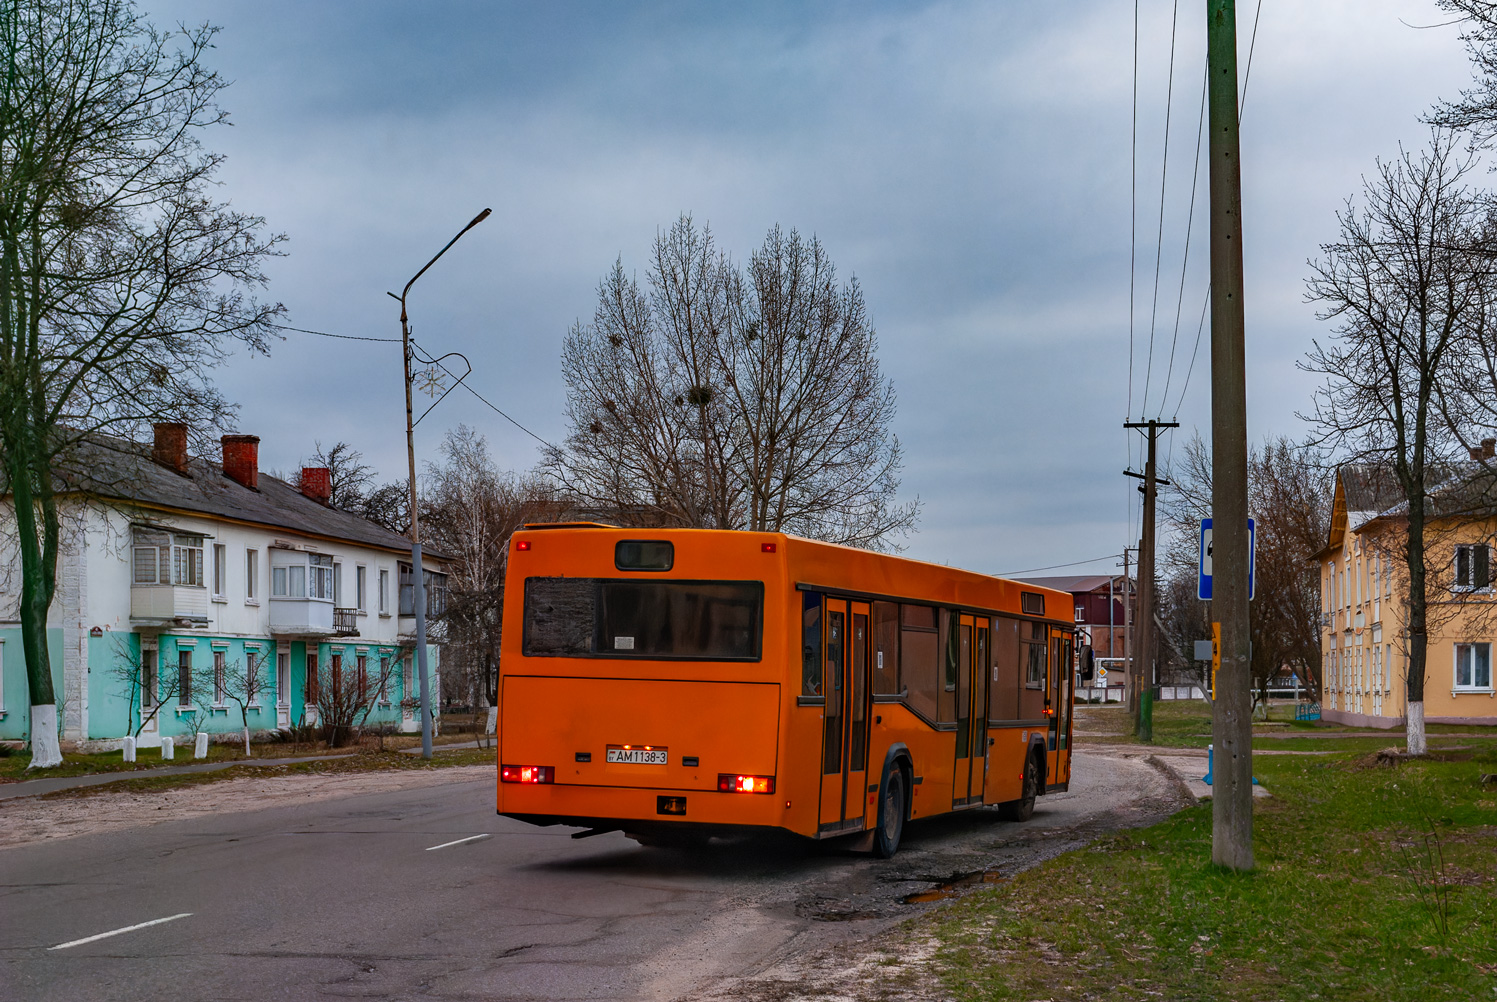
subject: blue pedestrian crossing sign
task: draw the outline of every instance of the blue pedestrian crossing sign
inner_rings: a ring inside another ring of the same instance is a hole
[[[1212,518],[1201,519],[1200,526],[1198,576],[1198,598],[1204,600],[1212,600]],[[1249,599],[1252,600],[1255,594],[1255,564],[1256,546],[1255,519],[1248,518],[1249,540]]]

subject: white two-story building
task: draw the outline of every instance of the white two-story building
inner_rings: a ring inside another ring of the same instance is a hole
[[[331,507],[329,470],[304,469],[299,488],[258,471],[258,437],[225,435],[219,462],[188,456],[185,426],[162,423],[149,446],[105,437],[88,440],[72,458],[61,501],[64,524],[56,597],[48,615],[48,643],[63,740],[105,748],[139,729],[142,746],[196,729],[237,733],[243,723],[222,682],[250,665],[264,674],[249,714],[250,730],[264,732],[317,721],[320,684],[374,685],[366,722],[418,730],[413,672],[414,596],[408,539],[357,515]],[[11,511],[0,509],[0,523],[10,523],[0,539],[0,740],[29,740],[29,700],[17,607],[20,578]],[[445,605],[445,575],[440,554],[424,561],[428,616],[437,617]],[[439,646],[427,645],[433,675],[439,664]]]

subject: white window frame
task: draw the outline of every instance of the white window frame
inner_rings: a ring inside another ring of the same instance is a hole
[[[6,715],[4,681],[4,663],[5,643],[4,639],[0,639],[0,719],[4,719]]]
[[[360,563],[355,566],[354,584],[355,588],[355,607],[358,613],[367,615],[367,565]]]
[[[391,659],[389,653],[380,653],[379,658],[380,670],[378,700],[380,706],[390,706],[389,693],[390,663]]]
[[[332,599],[335,607],[343,607],[343,564],[335,560],[332,565]]]
[[[221,602],[226,601],[227,557],[227,545],[220,543],[214,543],[212,547],[212,599]]]
[[[389,602],[389,584],[390,576],[389,569],[381,567],[378,573],[378,591],[379,615],[383,617],[389,617],[390,613]]]
[[[245,605],[259,605],[258,575],[258,549],[252,548],[245,548]]]
[[[281,707],[290,707],[290,648],[278,646],[276,654],[276,706]]]
[[[1492,565],[1490,547],[1484,542],[1474,544],[1460,544],[1455,547],[1452,565],[1452,592],[1472,592],[1485,593],[1491,590]],[[1487,582],[1479,586],[1474,583],[1476,579],[1476,562],[1473,558],[1478,550],[1485,551],[1487,574]],[[1461,562],[1464,555],[1467,573],[1464,581],[1461,572]]]
[[[214,707],[223,707],[225,703],[225,698],[227,662],[227,651],[222,649],[216,649],[212,651],[213,661],[213,684],[214,688],[213,703]]]
[[[205,587],[203,561],[204,537],[200,536],[173,533],[171,541],[171,561],[170,565],[171,583],[180,587]]]
[[[1458,643],[1454,645],[1452,693],[1490,693],[1494,691],[1492,683],[1491,644],[1487,642],[1475,642],[1471,643]],[[1476,684],[1476,663],[1473,656],[1469,665],[1470,681],[1464,685],[1459,682],[1462,666],[1463,654],[1469,653],[1473,655],[1479,649],[1485,649],[1486,685]]]
[[[333,602],[335,593],[334,572],[337,566],[330,555],[322,554],[308,554],[306,598],[310,600]]]

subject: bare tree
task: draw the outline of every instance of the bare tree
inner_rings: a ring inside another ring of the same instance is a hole
[[[1424,689],[1426,681],[1430,571],[1426,533],[1431,490],[1460,455],[1461,430],[1468,420],[1468,377],[1492,341],[1497,282],[1488,250],[1488,212],[1463,179],[1473,166],[1472,156],[1459,154],[1454,133],[1435,130],[1429,148],[1417,155],[1405,151],[1392,162],[1379,162],[1374,176],[1364,181],[1362,207],[1349,200],[1339,217],[1341,238],[1322,247],[1322,259],[1312,263],[1307,297],[1320,306],[1319,318],[1336,324],[1329,342],[1315,344],[1302,368],[1325,377],[1310,418],[1327,443],[1354,461],[1388,469],[1398,483],[1406,509],[1402,559],[1407,597],[1406,644],[1407,743],[1410,754],[1425,754]]]
[[[225,664],[221,676],[216,679],[217,696],[223,701],[231,702],[238,708],[241,719],[245,757],[252,756],[248,715],[252,708],[259,708],[262,697],[271,685],[270,654],[247,652],[244,661],[236,660]]]
[[[143,729],[159,716],[162,707],[176,703],[183,690],[183,685],[191,686],[191,679],[173,667],[162,672],[157,649],[135,649],[123,635],[114,639],[112,657],[107,670],[114,682],[116,693],[126,699],[132,736],[138,738]]]
[[[710,231],[685,216],[655,240],[646,290],[617,263],[601,283],[593,323],[574,325],[563,351],[570,431],[564,448],[550,452],[545,468],[566,493],[639,524],[783,531],[865,547],[890,547],[914,526],[919,502],[896,503],[902,452],[889,427],[895,408],[894,387],[880,372],[875,334],[857,281],[839,285],[833,263],[818,240],[773,228],[744,271],[716,249]]]
[[[1255,597],[1250,606],[1250,629],[1253,640],[1251,671],[1257,701],[1264,701],[1269,683],[1289,667],[1318,698],[1321,684],[1320,621],[1321,608],[1319,569],[1310,560],[1325,545],[1330,526],[1333,478],[1318,447],[1280,437],[1250,450],[1248,461],[1249,510],[1256,522],[1255,563]],[[1188,443],[1181,459],[1171,470],[1172,486],[1160,495],[1172,531],[1169,552],[1172,579],[1189,580],[1192,595],[1197,562],[1199,520],[1211,515],[1211,461],[1207,445],[1197,436]]]
[[[15,0],[0,6],[5,71],[0,76],[0,492],[13,498],[22,565],[21,629],[30,700],[33,768],[61,762],[45,618],[55,592],[59,529],[57,485],[79,440],[103,430],[130,435],[148,421],[167,417],[201,427],[224,424],[233,410],[211,386],[208,370],[238,344],[263,351],[281,307],[259,304],[247,294],[264,283],[262,264],[280,239],[261,237],[262,221],[210,198],[220,158],[201,149],[201,130],[228,120],[215,101],[224,82],[200,62],[216,31],[211,26],[162,33],[140,19],[126,0]]]
[[[1475,80],[1473,88],[1463,90],[1458,100],[1439,102],[1427,117],[1431,124],[1441,128],[1462,131],[1470,134],[1477,145],[1490,145],[1497,136],[1497,3],[1492,0],[1439,0],[1438,6],[1464,22],[1461,36],[1473,65]]]
[[[319,661],[316,677],[316,692],[311,694],[318,710],[318,724],[329,747],[342,747],[355,738],[376,708],[389,702],[390,683],[397,677],[399,659],[357,656],[352,663],[345,662],[342,656],[329,653]]]
[[[363,461],[362,453],[347,443],[341,440],[325,450],[319,441],[314,441],[314,454],[310,460],[304,460],[292,479],[294,486],[301,488],[301,470],[308,467],[323,468],[329,470],[330,490],[329,504],[333,507],[356,513],[360,512],[375,486],[375,470]]]
[[[441,449],[441,462],[428,465],[423,493],[423,523],[434,547],[450,558],[446,611],[442,617],[446,637],[442,682],[447,699],[475,707],[497,705],[497,681],[505,581],[510,536],[528,521],[551,521],[560,509],[547,482],[536,476],[519,476],[499,470],[489,453],[484,437],[464,425],[448,432]]]

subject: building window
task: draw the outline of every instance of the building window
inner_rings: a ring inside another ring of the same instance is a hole
[[[0,713],[5,712],[4,689],[4,641],[0,639]]]
[[[1075,606],[1075,623],[1085,623],[1085,611],[1084,606]]]
[[[192,706],[192,654],[191,650],[178,649],[179,662],[178,669],[178,701],[180,706],[187,707]]]
[[[361,705],[368,701],[367,655],[356,655],[357,702]]]
[[[226,652],[216,649],[213,653],[213,664],[214,704],[220,706],[224,704],[225,694]]]
[[[252,602],[258,600],[258,551],[254,549],[246,549],[245,574],[246,602]]]
[[[289,672],[289,652],[277,652],[277,684],[276,688],[277,704],[282,707],[289,706],[290,677]]]
[[[1489,548],[1485,543],[1472,545],[1460,545],[1455,548],[1455,589],[1460,590],[1477,590],[1489,587]]]
[[[1457,644],[1455,648],[1455,689],[1487,691],[1492,689],[1490,643],[1475,643],[1473,644]]]
[[[158,693],[158,678],[159,650],[155,648],[143,648],[141,654],[142,661],[141,670],[141,706],[143,711],[147,711],[156,705]]]
[[[378,603],[379,613],[384,616],[389,616],[389,574],[388,569],[381,568],[379,572],[378,583]]]
[[[204,536],[168,533],[160,530],[136,528],[133,533],[133,583],[138,584],[173,584],[181,586],[204,586],[203,559]]]
[[[379,681],[379,702],[383,704],[389,704],[389,695],[390,659],[387,655],[380,658]]]
[[[307,653],[306,658],[305,703],[310,706],[316,706],[319,698],[318,657],[316,653]]]
[[[440,617],[445,611],[447,592],[447,574],[423,569],[423,574],[426,586],[425,591],[426,602],[425,613],[428,618]],[[399,566],[400,580],[399,615],[404,616],[414,616],[414,589],[412,585],[414,576],[411,564],[401,562]]]
[[[227,547],[223,544],[213,544],[213,595],[215,599],[224,599],[226,591],[227,563]]]
[[[309,558],[309,582],[308,597],[323,600],[334,600],[334,567],[333,558],[329,555],[311,554]]]
[[[333,587],[332,596],[335,606],[343,607],[343,567],[341,563],[334,563],[332,575]]]
[[[355,569],[355,608],[362,613],[367,611],[366,598],[367,568],[363,565],[357,565]]]

